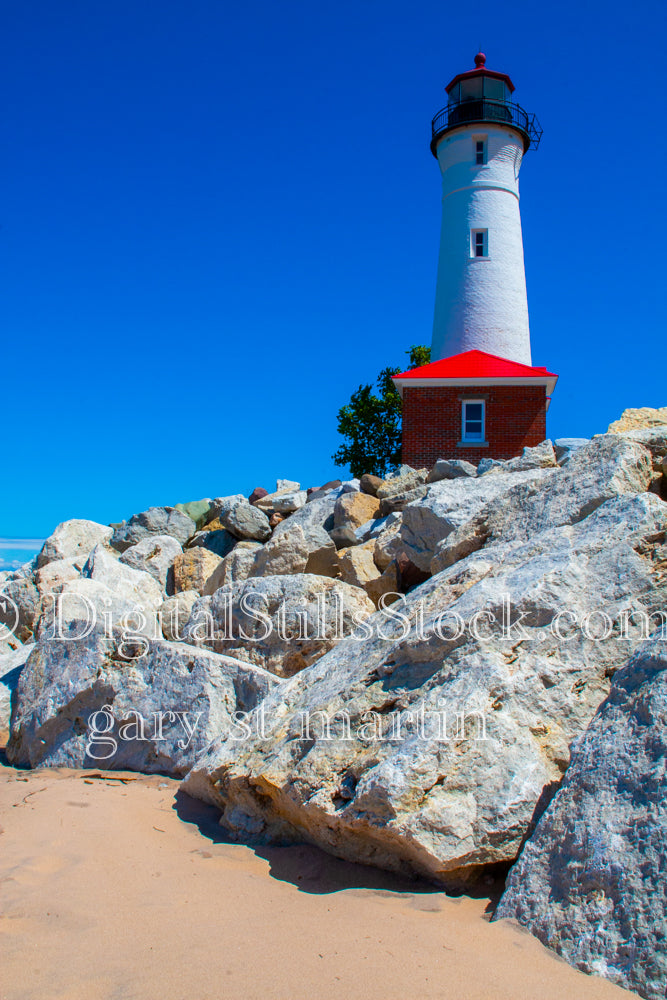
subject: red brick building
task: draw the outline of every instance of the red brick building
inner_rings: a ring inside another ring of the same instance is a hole
[[[546,411],[558,377],[543,367],[532,367],[477,350],[472,350],[396,375],[394,381],[403,398],[403,462],[413,468],[430,467],[440,458],[461,458],[476,464],[483,457],[505,459],[520,455],[524,447],[537,445],[546,438]]]

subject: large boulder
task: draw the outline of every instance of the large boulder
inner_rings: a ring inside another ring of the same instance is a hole
[[[431,571],[436,573],[472,552],[492,544],[526,540],[549,527],[577,523],[610,498],[617,495],[640,493],[648,489],[653,477],[651,455],[644,446],[617,435],[598,436],[574,453],[564,469],[543,473],[542,478],[518,485],[486,505],[439,544],[431,564]],[[497,473],[492,473],[487,475],[490,482]]]
[[[374,611],[374,606],[363,590],[340,581],[302,572],[296,576],[271,576],[251,579],[226,585],[196,603],[184,634],[185,640],[246,661],[286,678],[297,673],[325,654],[334,644],[352,633],[358,625]]]
[[[92,521],[81,519],[73,519],[60,523],[51,535],[44,543],[37,557],[37,567],[42,567],[53,561],[68,559],[79,559],[81,569],[92,549],[99,544],[108,544],[114,533],[112,528]]]
[[[662,637],[643,643],[629,663],[615,675],[610,693],[583,736],[573,745],[571,763],[561,785],[511,871],[495,917],[512,917],[578,969],[604,977],[651,1000],[663,1000],[667,993],[667,900],[664,886],[667,857],[667,659],[666,640]]]
[[[123,522],[113,533],[111,544],[117,551],[122,552],[148,537],[169,535],[175,538],[182,546],[194,535],[196,528],[195,522],[187,515],[173,507],[152,507],[145,511],[134,515],[127,522]]]
[[[84,640],[40,641],[32,651],[19,679],[7,752],[8,760],[21,767],[99,767],[183,775],[210,740],[229,729],[234,712],[252,709],[278,682],[272,675],[236,660],[188,645],[163,641],[117,644],[96,630]]]
[[[667,406],[655,409],[648,407],[626,409],[622,414],[620,418],[610,424],[607,433],[618,433],[639,428],[648,428],[663,425],[667,425]]]
[[[611,499],[580,523],[546,531],[528,541],[478,552],[423,584],[385,613],[378,612],[364,623],[371,635],[344,640],[264,702],[260,734],[257,713],[247,721],[252,735],[243,743],[217,740],[198,761],[184,788],[219,807],[223,826],[235,838],[266,842],[308,841],[349,860],[420,874],[453,888],[476,876],[488,865],[515,859],[537,806],[559,782],[569,762],[569,741],[582,733],[609,689],[609,678],[641,639],[641,621],[622,634],[623,612],[630,604],[636,613],[663,605],[667,596],[660,541],[667,527],[667,505],[652,494]]]
[[[147,573],[154,577],[164,592],[173,593],[174,586],[173,569],[175,558],[182,553],[182,546],[172,535],[150,536],[137,543],[124,551],[120,558],[120,562],[133,568]]]
[[[393,558],[403,552],[415,566],[428,573],[438,544],[460,526],[465,524],[488,503],[500,497],[518,484],[532,482],[550,476],[551,472],[541,469],[533,469],[529,471],[497,472],[477,478],[463,477],[438,481],[429,486],[425,496],[405,506],[400,527],[400,544],[390,549]]]

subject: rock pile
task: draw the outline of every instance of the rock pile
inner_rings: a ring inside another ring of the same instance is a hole
[[[431,470],[403,467],[385,481],[373,476],[304,489],[300,483],[281,479],[274,489],[151,508],[112,528],[77,519],[58,526],[33,563],[0,577],[0,728],[10,728],[7,757],[21,766],[124,767],[182,775],[186,792],[216,805],[228,836],[255,842],[308,841],[345,858],[424,877],[448,888],[469,884],[492,866],[515,864],[499,914],[517,918],[579,968],[600,972],[650,997],[665,995],[665,908],[660,901],[657,927],[650,930],[651,892],[665,859],[662,772],[664,710],[662,639],[646,644],[667,602],[667,425],[647,417],[641,427],[625,414],[617,433],[544,443],[509,461],[439,460]]]

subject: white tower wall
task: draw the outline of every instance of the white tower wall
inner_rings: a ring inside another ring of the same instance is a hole
[[[435,360],[477,348],[530,366],[531,357],[518,182],[524,147],[521,135],[513,129],[488,123],[475,123],[447,133],[440,139],[436,152],[442,175],[442,222],[431,359]],[[472,230],[487,231],[487,256],[475,258],[471,240]],[[475,164],[476,143],[480,139],[486,143],[486,165]]]

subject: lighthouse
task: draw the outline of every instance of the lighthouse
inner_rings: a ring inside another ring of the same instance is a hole
[[[546,410],[558,376],[532,364],[519,197],[519,173],[525,153],[538,147],[543,132],[537,120],[514,101],[514,85],[507,74],[488,69],[483,52],[475,56],[475,68],[456,75],[446,87],[447,103],[432,119],[431,151],[438,162],[442,179],[442,217],[430,364],[398,375],[393,379],[403,398],[403,462],[416,467],[432,465],[438,458],[461,458],[478,462],[482,457],[511,458],[546,437]]]

